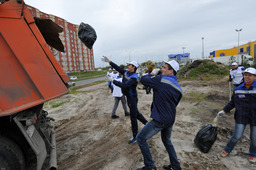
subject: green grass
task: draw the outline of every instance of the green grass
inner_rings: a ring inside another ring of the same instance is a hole
[[[192,93],[189,93],[183,96],[182,99],[183,100],[190,101],[192,103],[197,103],[203,101],[208,95],[209,94],[205,94],[190,92]]]
[[[87,93],[87,91],[79,91],[79,89],[80,89],[94,85],[96,85],[107,81],[103,80],[99,80],[101,81],[97,81],[93,83],[85,85],[73,87],[71,87],[69,93],[68,94],[84,93]]]
[[[194,109],[192,109],[191,112],[193,114],[197,114],[198,111]]]
[[[103,76],[106,75],[106,71],[85,71],[87,72],[81,71],[79,75],[79,72],[75,72],[69,73],[70,76],[74,76],[78,77],[78,79],[90,78],[91,76],[91,78],[99,76]]]
[[[66,103],[67,102],[62,101],[61,102],[54,104],[51,105],[52,108],[56,108]]]

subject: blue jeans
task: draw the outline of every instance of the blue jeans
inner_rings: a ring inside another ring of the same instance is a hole
[[[230,153],[232,151],[236,144],[243,135],[246,125],[247,124],[235,124],[235,128],[234,132],[232,136],[229,140],[225,148],[223,149],[228,153]],[[256,157],[256,126],[250,125],[250,141],[249,156],[252,157]]]
[[[177,158],[177,156],[173,145],[170,138],[171,137],[172,127],[167,127],[165,126],[161,123],[154,120],[151,120],[144,126],[137,136],[137,142],[140,148],[144,159],[144,163],[147,168],[154,168],[155,166],[154,162],[153,162],[151,154],[147,143],[146,140],[150,138],[160,131],[161,131],[161,138],[164,145],[169,155],[170,161],[173,168],[174,169],[180,169],[180,164]]]

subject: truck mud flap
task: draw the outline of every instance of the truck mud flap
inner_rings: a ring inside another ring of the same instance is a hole
[[[50,154],[50,170],[56,170],[57,168],[57,159],[56,146],[56,142],[55,133],[56,132],[52,131],[51,138],[51,142],[52,148]]]
[[[37,170],[41,170],[42,167],[47,156],[46,146],[45,145],[44,141],[37,130],[33,124],[29,126],[23,126],[22,121],[24,122],[24,117],[21,115],[23,114],[20,114],[13,118],[15,122],[19,128],[29,144],[36,155],[37,159]]]

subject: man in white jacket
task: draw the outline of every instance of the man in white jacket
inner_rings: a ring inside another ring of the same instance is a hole
[[[121,100],[125,115],[125,116],[129,116],[129,112],[127,111],[126,98],[123,94],[120,87],[119,87],[114,84],[112,84],[113,88],[113,91],[112,96],[115,97],[115,102],[112,112],[112,119],[115,119],[120,117],[116,115],[116,111],[118,107],[119,103],[120,99]],[[118,75],[115,80],[121,82],[122,82],[122,76],[124,75],[120,74],[119,73],[119,77]]]
[[[235,62],[233,62],[232,65],[232,69],[230,69],[230,74],[229,81],[232,81],[233,79],[233,91],[241,84],[243,83],[243,71],[246,69],[242,66],[239,67],[237,63]]]

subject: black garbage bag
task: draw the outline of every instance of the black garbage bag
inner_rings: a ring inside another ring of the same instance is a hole
[[[97,38],[96,32],[95,31],[93,27],[92,27],[88,24],[86,24],[82,22],[79,27],[78,32],[79,39],[90,49],[92,49],[93,45],[95,42]]]
[[[209,151],[216,140],[217,136],[217,127],[212,125],[213,124],[208,124],[204,126],[198,131],[198,132],[194,140],[194,142],[199,149],[204,153],[207,153]]]

